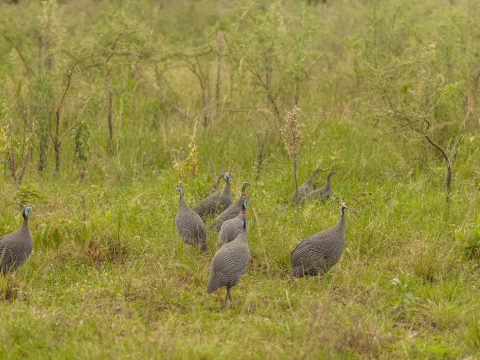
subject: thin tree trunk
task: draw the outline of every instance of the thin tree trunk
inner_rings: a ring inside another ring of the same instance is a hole
[[[249,68],[250,72],[256,77],[259,83],[263,88],[265,91],[267,102],[269,102],[275,115],[276,123],[275,125],[278,127],[281,120],[281,116],[280,111],[277,105],[276,97],[272,94],[270,85],[271,79],[270,81],[271,74],[267,73],[265,75],[266,79],[264,80],[263,81],[263,76],[258,73],[255,69],[251,68]]]
[[[298,79],[295,84],[295,90],[294,105],[298,107],[300,99],[300,85]]]
[[[215,93],[216,111],[216,115],[218,119],[220,116],[220,111],[221,81],[221,73],[222,55],[218,53],[217,62],[217,67],[216,82]]]
[[[54,146],[55,162],[55,171],[58,172],[60,168],[60,143],[58,142],[54,142]]]
[[[202,124],[205,129],[208,125],[209,121],[209,92],[208,73],[206,74],[203,73],[199,59],[197,57],[193,60],[196,62],[192,63],[186,60],[186,64],[189,69],[196,77],[199,83],[200,88],[201,92],[201,107],[202,105],[201,114]]]
[[[38,166],[38,170],[39,172],[43,172],[45,170],[46,166],[46,156],[47,148],[46,144],[44,147],[43,142],[46,141],[40,138],[39,141],[39,151]],[[48,142],[48,133],[46,136]]]
[[[256,181],[260,180],[260,176],[262,168],[265,155],[265,147],[266,137],[262,136],[262,134],[257,134],[257,155],[256,170],[255,179]]]
[[[60,129],[61,120],[60,107],[59,107],[55,113],[55,130],[53,142],[54,147],[55,163],[55,171],[58,172],[60,168],[60,146],[61,148],[59,136],[60,137],[59,129]]]
[[[113,122],[112,124],[113,118],[113,96],[112,92],[108,89],[108,114],[107,119],[108,123],[109,139],[109,148],[112,153],[113,151]]]
[[[230,72],[229,81],[230,79],[229,90],[229,101],[233,98],[235,81],[235,72],[232,64],[230,64],[229,68]]]
[[[64,101],[70,87],[72,80],[75,68],[79,64],[76,61],[71,67],[68,74],[67,82],[63,91],[60,99],[55,111],[55,128],[54,133],[53,140],[55,159],[55,170],[57,173],[60,169],[60,150],[62,141],[61,141],[60,137],[61,115],[61,111],[63,107]]]
[[[13,150],[12,148],[9,148],[7,154],[7,159],[8,167],[12,178],[16,183],[17,181],[17,175],[16,177],[17,169],[16,162]]]
[[[293,173],[295,188],[295,193],[294,197],[295,199],[295,203],[297,204],[299,203],[298,194],[298,185],[297,166],[297,160],[296,156],[293,160]]]
[[[86,206],[86,202],[84,194],[81,194],[81,201],[82,217],[82,221],[85,223],[87,219]]]
[[[441,153],[442,157],[443,157],[447,167],[447,172],[445,182],[447,192],[450,193],[451,189],[452,177],[452,171],[451,162],[448,156],[444,150],[427,135],[423,135],[429,143],[436,149]]]
[[[217,59],[216,79],[215,90],[216,116],[217,120],[220,116],[221,108],[221,89],[222,69],[223,57],[225,45],[225,40],[222,33],[218,32],[216,39]]]
[[[125,28],[120,32],[118,33],[110,49],[110,53],[106,58],[104,62],[104,83],[107,96],[107,117],[109,136],[108,144],[110,152],[113,152],[113,96],[110,85],[111,84],[110,73],[108,65],[110,61],[116,53],[116,49],[118,44],[120,40],[128,29],[129,28]]]

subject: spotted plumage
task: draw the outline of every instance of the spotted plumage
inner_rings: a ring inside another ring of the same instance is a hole
[[[22,224],[18,230],[12,233],[0,237],[0,272],[4,275],[8,272],[14,271],[26,261],[32,252],[33,244],[29,228],[28,221],[29,214],[32,208],[31,206],[26,206],[22,212],[23,219],[24,219]]]
[[[337,263],[341,256],[344,248],[345,234],[345,217],[344,212],[346,206],[343,202],[340,204],[341,216],[339,222],[333,227],[315,234],[299,243],[297,247],[292,251],[291,257],[292,275],[295,277],[302,277],[306,275],[313,275],[322,274],[329,270],[333,265]]]
[[[194,207],[194,211],[203,219],[207,216],[213,214],[218,214],[228,208],[232,203],[230,192],[230,180],[232,176],[231,172],[226,172],[223,176],[225,183],[223,189],[219,190],[208,196],[202,200]]]
[[[175,222],[177,231],[186,244],[192,244],[200,247],[202,251],[205,251],[207,247],[206,238],[206,229],[202,220],[198,214],[187,206],[184,199],[184,190],[182,185],[179,183],[176,187],[180,194],[177,213],[176,215]]]
[[[294,190],[291,195],[291,199],[295,202],[301,201],[303,197],[310,192],[314,190],[314,179],[317,174],[324,169],[320,168],[315,168],[312,172],[308,178],[303,184],[298,187],[296,193]]]
[[[213,220],[213,221],[210,225],[211,230],[219,231],[221,227],[224,222],[237,216],[242,209],[243,200],[246,195],[246,188],[251,184],[248,182],[244,182],[242,185],[241,194],[237,201],[231,205]]]
[[[246,215],[242,215],[242,232],[232,241],[222,246],[215,254],[210,265],[210,275],[207,286],[207,293],[211,293],[222,287],[226,287],[227,290],[224,305],[226,307],[227,300],[231,300],[230,289],[238,283],[241,277],[246,270],[250,257],[247,235]]]
[[[232,219],[225,221],[222,225],[219,232],[219,247],[229,242],[234,240],[242,231],[243,220],[242,219],[246,213],[247,205],[250,199],[248,195],[244,197],[242,205],[242,209],[239,214],[239,215]],[[248,232],[248,226],[247,228],[247,234]]]
[[[330,171],[327,175],[326,183],[321,187],[309,192],[303,196],[302,201],[304,201],[310,199],[314,199],[323,200],[328,199],[331,195],[331,177],[337,173],[334,171]]]

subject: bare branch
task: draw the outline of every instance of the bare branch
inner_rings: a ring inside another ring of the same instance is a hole
[[[447,192],[451,192],[452,172],[451,163],[449,158],[444,150],[436,143],[432,140],[430,136],[426,135],[424,135],[424,136],[429,143],[441,153],[445,161],[447,166],[447,170],[446,183]]]
[[[26,69],[27,75],[30,76],[33,74],[33,71],[20,48],[11,38],[11,37],[4,33],[2,33],[2,35],[11,45],[15,50],[19,56],[23,63]]]

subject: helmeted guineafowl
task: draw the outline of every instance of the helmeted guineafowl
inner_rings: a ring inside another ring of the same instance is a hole
[[[245,195],[246,188],[251,184],[248,182],[243,182],[241,190],[241,194],[237,201],[231,205],[213,220],[213,221],[210,225],[210,229],[217,231],[219,231],[222,225],[225,221],[233,218],[237,216],[242,209],[243,200],[246,194]]]
[[[226,209],[230,206],[232,202],[230,194],[230,180],[232,176],[231,172],[226,172],[223,176],[225,183],[224,188],[208,196],[202,200],[194,207],[194,211],[203,219],[208,215],[212,214],[216,214],[220,213]]]
[[[0,237],[0,272],[4,275],[8,272],[16,270],[20,266],[26,261],[32,252],[33,244],[29,228],[28,221],[29,214],[32,208],[29,204],[23,209],[22,214],[24,221],[18,230],[12,233]]]
[[[305,182],[297,188],[297,192],[293,191],[291,198],[294,202],[300,201],[306,194],[314,190],[314,179],[317,174],[324,169],[320,168],[315,168]]]
[[[291,255],[292,275],[298,278],[308,275],[312,275],[323,274],[335,264],[340,258],[344,248],[345,234],[345,218],[344,211],[346,207],[345,203],[341,201],[340,206],[341,216],[339,222],[333,227],[315,234],[302,241],[298,245],[293,251]]]
[[[219,236],[219,246],[223,245],[234,240],[242,231],[243,226],[243,222],[242,218],[246,213],[247,205],[250,198],[248,195],[244,197],[242,204],[242,209],[239,214],[239,215],[232,219],[225,221],[222,225],[220,229]],[[248,234],[248,227],[247,232]]]
[[[248,264],[250,256],[247,235],[246,215],[242,215],[242,232],[232,241],[222,246],[215,254],[210,264],[210,275],[207,286],[207,293],[211,293],[224,286],[227,288],[225,300],[223,306],[226,306],[227,300],[231,300],[230,289],[238,283]]]
[[[327,179],[325,185],[310,192],[305,195],[302,199],[302,201],[308,200],[309,199],[316,199],[323,200],[328,199],[331,195],[331,177],[337,173],[334,171],[330,171],[327,175]]]
[[[223,179],[225,174],[224,172],[220,172],[215,179],[215,180],[210,188],[208,193],[211,194],[215,193],[219,185],[221,180]]]
[[[202,220],[198,214],[187,206],[184,199],[184,189],[181,183],[175,186],[180,195],[179,198],[178,208],[175,220],[176,228],[179,234],[183,239],[186,244],[192,244],[201,247],[201,251],[205,251],[207,246],[206,239],[206,229]]]

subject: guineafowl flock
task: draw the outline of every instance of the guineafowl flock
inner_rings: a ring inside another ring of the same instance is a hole
[[[233,204],[230,197],[230,184],[232,175],[229,171],[220,175],[217,180],[223,178],[225,182],[224,188],[206,197],[191,210],[185,203],[183,185],[177,184],[180,195],[178,210],[176,218],[177,231],[186,244],[192,244],[200,247],[202,251],[206,250],[205,220],[210,216],[216,216],[212,221],[209,227],[210,231],[218,231],[218,249],[210,262],[210,275],[207,286],[207,292],[211,293],[222,287],[226,287],[226,294],[223,307],[231,300],[231,288],[236,285],[247,268],[250,256],[248,243],[247,208],[250,196],[245,193],[250,182],[243,182],[239,198]],[[291,254],[291,272],[294,277],[299,278],[308,275],[315,275],[324,273],[339,261],[343,250],[345,238],[345,204],[342,200],[340,204],[340,221],[333,227],[315,234],[300,242]],[[305,182],[295,190],[291,196],[293,202],[299,204],[311,199],[325,200],[331,196],[331,179],[335,172],[330,170],[327,175],[326,182],[323,186],[316,188],[314,182],[314,177],[324,169],[316,168]],[[216,180],[210,192],[214,191],[219,184]]]
[[[185,190],[181,182],[175,186],[179,197],[175,223],[176,229],[184,243],[197,247],[204,253],[207,249],[207,229],[205,222],[212,218],[209,229],[218,233],[218,248],[210,263],[210,274],[207,285],[207,293],[211,293],[222,287],[227,288],[223,308],[231,298],[231,288],[237,284],[247,268],[250,257],[248,241],[247,208],[250,198],[246,193],[249,182],[243,182],[238,199],[233,203],[230,192],[231,188],[232,173],[227,171],[218,175],[207,196],[191,209],[185,200]],[[291,254],[291,273],[293,277],[298,278],[308,275],[312,276],[324,273],[339,261],[343,251],[345,239],[345,203],[340,201],[340,219],[335,226],[312,235],[299,243]],[[17,231],[0,237],[0,270],[3,275],[14,271],[26,261],[32,252],[33,243],[28,224],[29,214],[32,208],[29,204],[22,210],[23,222]],[[324,186],[315,187],[314,177],[325,169],[315,168],[307,180],[292,193],[291,200],[298,205],[310,199],[324,200],[331,197],[331,179],[335,172],[329,170]],[[223,178],[224,182],[223,188],[216,190]]]

